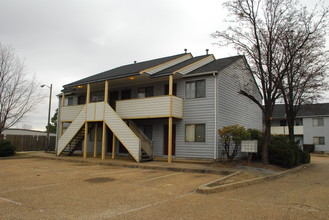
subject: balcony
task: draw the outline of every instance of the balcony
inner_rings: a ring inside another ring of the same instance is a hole
[[[183,99],[175,96],[164,95],[166,96],[161,96],[135,99],[121,100],[116,102],[116,111],[122,119],[131,119],[154,118],[172,117],[177,118],[183,118]],[[172,112],[170,107],[171,99],[172,97]]]
[[[116,111],[121,118],[126,119],[158,118],[169,117],[179,118],[183,118],[183,99],[175,96],[164,95],[166,96],[161,96],[144,98],[121,100],[116,102]],[[96,102],[87,104],[87,110],[86,121],[99,121],[103,120],[104,102]],[[73,121],[85,105],[75,105],[71,106],[65,106],[61,108],[61,121]],[[170,100],[172,96],[172,111],[170,111]]]
[[[271,134],[280,135],[288,135],[289,133],[288,126],[272,126],[271,129]],[[304,134],[303,130],[303,126],[294,126],[294,131],[295,135],[302,135]]]

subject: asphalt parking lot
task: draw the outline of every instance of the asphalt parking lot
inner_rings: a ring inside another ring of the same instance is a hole
[[[34,158],[27,159],[18,159],[0,160],[0,164],[1,168],[0,175],[1,182],[0,187],[0,219],[105,219],[122,216],[127,213],[162,203],[170,203],[170,201],[185,196],[194,192],[199,185],[212,181],[221,177],[220,175],[211,174],[189,173],[128,168],[85,164]]]
[[[212,194],[201,194],[194,192],[197,187],[220,177],[220,175],[143,169],[62,161],[42,158],[16,159],[0,159],[0,220],[23,219],[96,219],[100,220],[127,219],[235,219],[259,220],[268,219],[284,219],[299,220],[320,219],[329,220],[329,157],[314,156],[310,167],[277,179]]]

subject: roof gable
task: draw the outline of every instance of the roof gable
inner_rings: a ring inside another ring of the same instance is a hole
[[[64,87],[68,87],[80,85],[89,83],[102,81],[104,80],[113,79],[131,76],[137,75],[146,71],[150,71],[153,68],[158,66],[178,59],[179,58],[184,57],[188,58],[189,57],[193,58],[191,54],[187,54],[183,53],[185,54],[180,54],[151,60],[122,66],[103,72],[90,76],[74,82],[65,85]],[[182,58],[181,62],[185,60],[183,59]],[[173,62],[173,65],[175,65],[175,62]]]

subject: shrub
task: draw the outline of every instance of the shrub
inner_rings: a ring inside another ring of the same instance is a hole
[[[15,154],[16,147],[12,145],[11,144],[10,142],[6,141],[0,141],[0,157],[2,157],[11,156]]]
[[[300,163],[304,164],[309,163],[310,163],[310,153],[306,151],[302,151],[301,149],[300,158]]]
[[[279,136],[273,136],[270,144],[269,153],[269,159],[270,163],[281,166],[287,168],[291,168],[299,165],[299,164],[301,160],[301,155],[300,151],[302,151],[295,142],[290,142],[287,136],[283,136],[277,135]]]
[[[237,125],[232,125],[230,126],[226,126],[221,129],[218,131],[223,143],[224,147],[224,152],[226,155],[229,162],[230,162],[234,159],[238,152],[238,149],[241,145],[241,141],[244,140],[250,139],[250,133],[246,131],[244,127]],[[232,146],[233,144],[233,149],[231,148]]]

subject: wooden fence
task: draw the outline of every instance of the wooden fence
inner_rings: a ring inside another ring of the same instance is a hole
[[[11,144],[15,146],[16,147],[16,151],[41,151],[45,150],[46,144],[46,136],[32,135],[0,135],[0,140],[5,140],[11,142]],[[54,136],[50,136],[50,151],[54,151],[55,149],[56,137]]]

